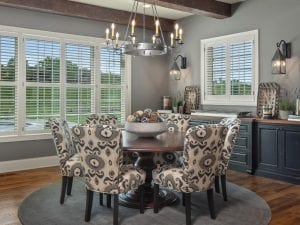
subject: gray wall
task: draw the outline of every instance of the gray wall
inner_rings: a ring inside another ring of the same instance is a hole
[[[260,82],[275,82],[279,83],[281,87],[291,90],[300,86],[300,24],[300,0],[247,0],[238,7],[232,17],[222,20],[197,16],[192,16],[179,21],[182,25],[184,29],[184,34],[185,44],[180,52],[188,57],[188,68],[185,72],[185,77],[181,81],[175,82],[171,82],[170,87],[170,92],[174,95],[174,90],[178,91],[179,88],[182,91],[185,85],[200,85],[200,40],[213,37],[252,30],[259,29],[259,72]],[[276,43],[283,39],[292,43],[292,58],[287,60],[287,75],[271,75],[271,61],[276,49]],[[204,109],[208,109],[241,110],[242,107],[229,107],[203,106]],[[242,110],[256,111],[255,107],[244,107]]]
[[[12,26],[57,32],[98,37],[104,37],[105,29],[109,24],[96,21],[69,17],[45,13],[41,13],[27,10],[17,9],[6,7],[0,7],[0,25]],[[132,61],[132,111],[149,107],[155,109],[159,108],[161,96],[168,94],[169,87],[167,67],[164,66],[168,63],[168,56],[163,56],[156,58],[134,58]],[[56,154],[55,153],[53,141],[47,140],[41,140],[37,141],[28,141],[4,143],[0,143],[0,161],[47,156]],[[121,36],[125,34],[125,26],[118,26]]]

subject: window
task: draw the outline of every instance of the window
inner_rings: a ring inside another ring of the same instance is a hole
[[[203,104],[220,105],[256,105],[256,99],[258,84],[258,30],[246,32],[209,39],[201,40],[201,96]]]
[[[8,141],[7,136],[11,135],[14,141],[16,136],[23,140],[48,137],[48,117],[59,117],[66,118],[72,124],[85,122],[86,116],[92,113],[112,113],[123,123],[130,110],[130,102],[129,89],[131,59],[122,55],[118,52],[106,48],[104,40],[96,38],[32,30],[12,27],[0,26],[0,61],[1,65],[0,72],[0,141]]]

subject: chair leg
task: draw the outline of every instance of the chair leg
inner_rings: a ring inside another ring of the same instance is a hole
[[[158,213],[158,199],[159,189],[159,185],[154,183],[154,208],[153,206],[154,213]]]
[[[226,175],[221,175],[221,180],[222,192],[224,201],[225,201],[229,200],[227,199],[227,195],[226,180]]]
[[[185,198],[185,203],[186,219],[186,225],[191,225],[191,193],[186,193],[184,194]]]
[[[103,193],[99,193],[99,202],[102,207],[103,205]]]
[[[215,176],[215,189],[216,193],[220,193],[220,189],[219,180],[219,176]]]
[[[185,206],[185,194],[186,193],[182,192],[182,205]]]
[[[143,214],[144,214],[144,185],[143,184],[139,186],[140,201],[140,213]]]
[[[88,222],[90,221],[91,213],[92,206],[93,200],[93,191],[86,189],[86,194],[87,194],[86,198],[86,202],[85,217],[85,221]]]
[[[106,196],[107,204],[106,202],[107,208],[111,208],[111,195],[110,194],[106,194]]]
[[[113,225],[118,225],[118,212],[119,198],[118,194],[114,194],[113,196],[114,198],[114,202],[113,217]]]
[[[67,195],[70,196],[71,194],[73,181],[73,177],[68,177],[67,184]]]
[[[67,185],[67,183],[68,177],[66,176],[62,176],[62,180],[61,193],[60,200],[60,204],[63,204],[64,202]]]
[[[212,188],[208,190],[207,191],[207,195],[209,208],[210,214],[212,219],[216,219],[215,209],[214,204],[214,193]]]

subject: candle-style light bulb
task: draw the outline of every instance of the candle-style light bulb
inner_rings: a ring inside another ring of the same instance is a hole
[[[131,23],[132,27],[130,28],[132,28],[131,33],[134,34],[135,26],[136,23],[134,19],[133,19]]]
[[[112,33],[111,31],[112,35],[112,39],[114,36],[115,28],[115,24],[113,23],[112,22],[111,27]]]
[[[183,31],[180,27],[179,32],[179,39],[182,40],[182,37]]]
[[[156,38],[155,34],[154,36],[153,34],[152,39],[153,44],[155,44]]]
[[[179,26],[176,22],[175,27],[175,38],[178,39],[178,32]]]
[[[109,28],[106,28],[106,39],[108,42],[109,36]]]
[[[119,37],[119,33],[117,31],[116,33],[116,44],[118,44]]]
[[[155,23],[156,30],[155,35],[158,36],[158,35],[159,31],[158,33],[159,27],[159,20],[156,20]]]
[[[136,38],[134,37],[132,37],[132,44],[135,44]]]
[[[173,46],[174,42],[173,43],[174,39],[174,33],[171,33],[170,36],[171,48]]]

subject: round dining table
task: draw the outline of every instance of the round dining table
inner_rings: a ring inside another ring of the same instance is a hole
[[[134,134],[128,132],[124,130],[122,131],[123,141],[123,150],[137,153],[138,157],[135,163],[135,166],[139,167],[146,171],[146,179],[144,187],[144,202],[145,208],[153,208],[153,197],[152,174],[152,170],[158,166],[153,162],[153,157],[154,153],[172,152],[179,151],[183,151],[185,132],[165,132],[155,137],[139,137]],[[119,203],[120,205],[132,208],[139,208],[139,191],[131,191],[124,194],[119,195]],[[177,201],[177,196],[172,192],[166,189],[160,188],[159,196],[158,200],[159,204],[159,208],[171,204]]]

